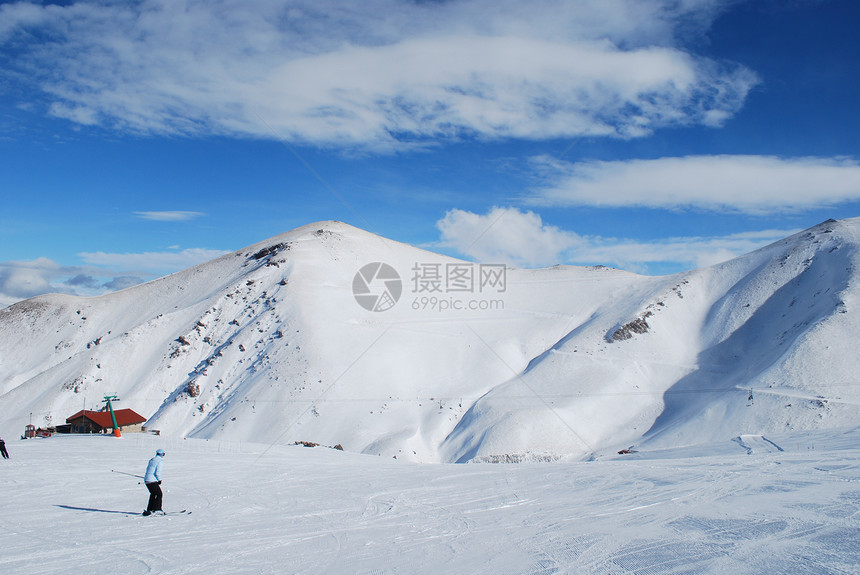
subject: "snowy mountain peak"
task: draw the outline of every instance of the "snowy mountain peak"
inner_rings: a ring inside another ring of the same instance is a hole
[[[340,222],[317,222],[155,281],[100,297],[41,296],[0,310],[0,393],[4,407],[0,427],[11,436],[29,420],[41,426],[62,424],[73,412],[98,406],[105,393],[116,393],[128,407],[148,418],[147,427],[171,435],[287,443],[302,441],[343,446],[348,450],[425,461],[501,461],[579,457],[619,447],[685,445],[742,435],[845,425],[857,420],[859,399],[852,381],[858,367],[852,344],[858,327],[856,275],[860,219],[826,222],[733,261],[673,276],[648,277],[606,268],[557,267],[541,270],[518,270],[461,261],[400,244]]]

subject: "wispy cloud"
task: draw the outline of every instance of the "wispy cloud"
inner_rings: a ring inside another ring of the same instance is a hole
[[[133,213],[143,219],[158,221],[170,221],[168,222],[184,221],[205,215],[201,212],[189,211],[139,211]]]
[[[75,122],[149,134],[216,134],[272,138],[274,134],[314,145],[362,147],[380,151],[418,144],[428,139],[456,139],[461,137],[542,139],[590,134],[630,138],[646,135],[658,127],[691,124],[719,125],[735,113],[758,78],[743,66],[711,61],[681,50],[675,43],[680,28],[705,28],[729,0],[604,0],[597,2],[486,0],[422,3],[404,0],[371,0],[358,7],[351,1],[274,3],[260,0],[177,3],[146,0],[130,5],[81,2],[65,6],[0,5],[0,41],[14,42],[17,57],[8,63],[19,73],[31,76],[44,91],[49,113]],[[27,44],[26,32],[52,41]]]
[[[226,251],[200,248],[190,248],[179,251],[131,253],[85,252],[77,254],[81,259],[91,265],[123,269],[134,269],[162,273],[168,273],[184,269],[216,258],[226,254]]]
[[[659,269],[667,268],[677,271],[707,267],[744,255],[800,231],[799,229],[769,229],[721,236],[704,236],[670,237],[654,241],[647,241],[618,238],[591,238],[588,244],[582,248],[571,253],[574,262],[597,264],[606,262],[620,268],[641,273],[650,273],[654,264],[660,264]]]
[[[87,265],[73,266],[61,265],[47,258],[40,258],[30,261],[12,261],[0,262],[0,307],[8,306],[17,301],[48,293],[55,293],[84,296],[94,296],[130,287],[169,273],[179,271],[224,255],[225,251],[197,248],[178,251],[135,253],[124,254],[100,252],[77,254]]]
[[[6,300],[0,300],[0,304],[6,304],[38,294],[53,291],[51,280],[63,273],[60,265],[46,258],[40,258],[32,261],[12,262],[0,262],[0,296]],[[68,291],[60,289],[59,291]]]
[[[87,266],[63,266],[47,258],[39,258],[31,261],[10,261],[0,262],[0,307],[4,307],[17,301],[49,293],[86,296],[92,296],[138,284],[154,277],[150,274],[116,276],[116,270]]]
[[[531,268],[558,264],[609,265],[632,271],[647,273],[653,264],[666,264],[677,271],[713,265],[750,252],[794,233],[800,230],[761,230],[714,237],[674,237],[653,241],[582,235],[545,224],[538,214],[513,208],[496,207],[483,215],[457,209],[451,210],[437,224],[441,234],[439,246],[451,248],[471,259],[484,262],[503,262],[513,266]]]
[[[670,157],[651,160],[593,161],[570,163],[547,157],[534,158],[533,163],[542,180],[527,201],[535,205],[621,207],[688,208],[761,214],[794,211],[860,200],[860,162],[852,158],[819,158],[815,157],[783,158],[770,156],[717,155],[703,156]]]

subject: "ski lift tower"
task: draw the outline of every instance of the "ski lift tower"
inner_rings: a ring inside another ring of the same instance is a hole
[[[112,405],[112,401],[121,401],[114,395],[106,395],[104,398],[104,402],[106,402],[108,409],[110,413],[113,427],[113,435],[118,438],[122,436],[118,425]]]

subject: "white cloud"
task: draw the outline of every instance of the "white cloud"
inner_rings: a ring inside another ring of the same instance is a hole
[[[536,205],[621,207],[625,206],[663,208],[696,208],[719,211],[735,211],[753,214],[771,214],[776,211],[793,211],[860,200],[860,162],[850,158],[782,158],[770,156],[718,155],[704,156],[669,157],[651,160],[596,161],[570,163],[546,157],[534,158],[534,164],[544,179],[528,201]]]
[[[139,277],[111,278],[112,270],[84,266],[63,266],[47,258],[39,258],[31,261],[10,261],[0,262],[0,308],[21,300],[49,293],[89,296],[98,295],[111,290],[110,284],[122,279],[128,286],[145,280]]]
[[[451,210],[437,224],[441,234],[439,246],[451,248],[471,259],[482,262],[505,263],[518,267],[534,268],[558,264],[607,265],[629,270],[647,273],[652,264],[667,264],[678,270],[705,267],[745,254],[792,234],[800,230],[764,230],[712,237],[673,237],[653,241],[581,235],[544,224],[540,216],[532,212],[523,212],[515,208],[494,207],[486,216],[456,209]]]
[[[46,258],[41,258],[28,262],[0,262],[0,294],[8,298],[23,299],[36,294],[52,291],[51,279],[61,272],[61,266]]]
[[[159,252],[129,253],[84,252],[77,255],[88,264],[124,270],[143,270],[159,273],[169,273],[187,268],[202,263],[206,262],[226,254],[226,251],[200,248],[192,248],[179,251]]]
[[[116,254],[101,252],[77,254],[88,265],[76,266],[63,266],[47,258],[40,258],[30,261],[12,261],[0,262],[0,308],[21,300],[48,293],[56,293],[85,296],[95,296],[125,288],[208,261],[228,252],[196,248],[178,251],[131,254]]]
[[[504,263],[522,267],[539,267],[560,263],[564,253],[586,241],[578,235],[543,223],[540,216],[532,212],[522,212],[514,208],[494,207],[487,215],[481,215],[457,209],[450,210],[445,217],[436,223],[441,233],[440,246],[453,248],[469,257],[482,262]]]
[[[694,269],[714,265],[751,252],[800,231],[796,229],[773,229],[720,236],[688,237],[671,237],[653,241],[607,238],[591,238],[587,245],[568,254],[572,263],[603,263],[632,271],[647,273],[651,264],[667,264],[676,269]]]
[[[192,211],[141,211],[133,213],[143,219],[158,221],[168,221],[172,222],[181,221],[186,221],[204,215],[204,213]]]
[[[17,2],[19,3],[7,4],[0,6],[0,42],[6,41],[17,30],[21,28],[27,28],[42,25],[49,19],[46,8],[25,2]]]
[[[739,108],[757,79],[747,68],[697,58],[674,45],[680,27],[705,28],[728,0],[678,2],[674,0],[512,1],[473,0],[421,3],[403,0],[370,0],[359,5],[347,1],[318,3],[297,0],[287,3],[257,1],[169,2],[146,0],[133,5],[78,2],[66,7],[1,6],[0,43],[27,29],[53,41],[28,46],[19,35],[14,66],[33,77],[48,95],[50,113],[84,125],[98,124],[149,134],[217,134],[271,138],[278,136],[312,144],[390,149],[432,138],[553,138],[588,134],[638,137],[664,125],[721,124]]]

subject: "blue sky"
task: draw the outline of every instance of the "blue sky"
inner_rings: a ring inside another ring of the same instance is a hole
[[[520,2],[511,0],[319,2],[141,0],[118,4],[103,2],[1,3],[0,11],[0,306],[49,291],[92,296],[176,271],[311,222],[336,219],[400,241],[468,259],[526,267],[603,264],[649,274],[664,274],[712,264],[747,252],[826,219],[860,216],[860,76],[859,3],[840,0],[604,0]]]

